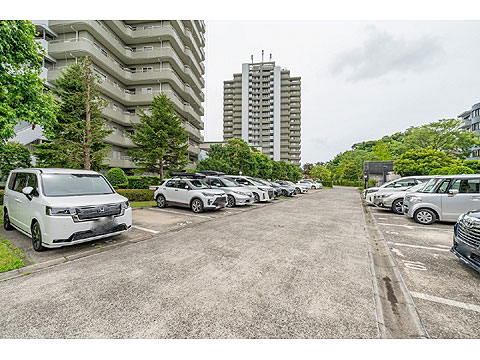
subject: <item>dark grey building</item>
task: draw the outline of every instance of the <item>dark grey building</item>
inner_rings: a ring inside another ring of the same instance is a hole
[[[463,128],[469,131],[475,132],[480,135],[480,103],[477,103],[472,106],[471,110],[467,110],[460,114],[458,118],[463,120],[464,122]],[[480,147],[475,145],[472,149],[471,156],[466,159],[468,160],[480,160]]]
[[[365,184],[372,179],[376,180],[378,183],[382,184],[390,180],[389,176],[393,173],[393,169],[394,165],[393,161],[365,161],[363,164],[363,171]]]

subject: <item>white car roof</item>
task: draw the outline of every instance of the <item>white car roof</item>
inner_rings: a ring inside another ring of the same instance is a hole
[[[50,174],[93,174],[97,175],[98,173],[94,171],[90,170],[75,169],[53,168],[21,168],[13,170],[13,172],[32,172]]]

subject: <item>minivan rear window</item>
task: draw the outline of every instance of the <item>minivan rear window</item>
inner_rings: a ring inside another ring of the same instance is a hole
[[[53,173],[49,174],[41,174],[44,195],[48,197],[76,196],[91,195],[114,194],[113,190],[103,176],[96,174],[56,174]]]

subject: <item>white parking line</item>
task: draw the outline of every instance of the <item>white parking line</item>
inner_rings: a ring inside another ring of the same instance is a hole
[[[448,229],[435,227],[427,226],[420,226],[404,225],[400,224],[382,223],[378,223],[378,225],[389,226],[394,226],[407,228],[413,230],[417,228],[421,229],[432,230],[441,230],[451,232],[453,231],[453,227],[452,225],[452,229]]]
[[[157,208],[148,209],[148,210],[155,211],[159,211],[181,215],[189,217],[189,216],[193,216],[205,218],[212,219],[213,217],[191,213],[185,213],[169,210]]]
[[[414,292],[410,292],[413,297],[431,301],[434,302],[448,305],[469,310],[475,311],[480,313],[480,306],[478,305],[461,302],[443,298],[438,297],[426,294]]]
[[[400,246],[416,248],[424,249],[428,250],[432,250],[448,252],[451,250],[443,248],[429,247],[425,246],[408,244],[402,243],[392,243],[393,245]]]
[[[132,227],[142,231],[149,232],[155,234],[159,233],[159,231],[149,229],[134,225],[132,225]]]

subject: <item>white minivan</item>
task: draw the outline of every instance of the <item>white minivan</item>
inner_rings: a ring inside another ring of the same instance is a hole
[[[45,248],[53,248],[80,243],[120,234],[131,229],[132,223],[132,211],[127,198],[117,194],[104,176],[94,171],[66,169],[38,168],[34,169],[17,169],[10,172],[5,189],[3,206],[4,218],[4,229],[9,230],[16,229],[31,238],[34,251],[41,251]]]

